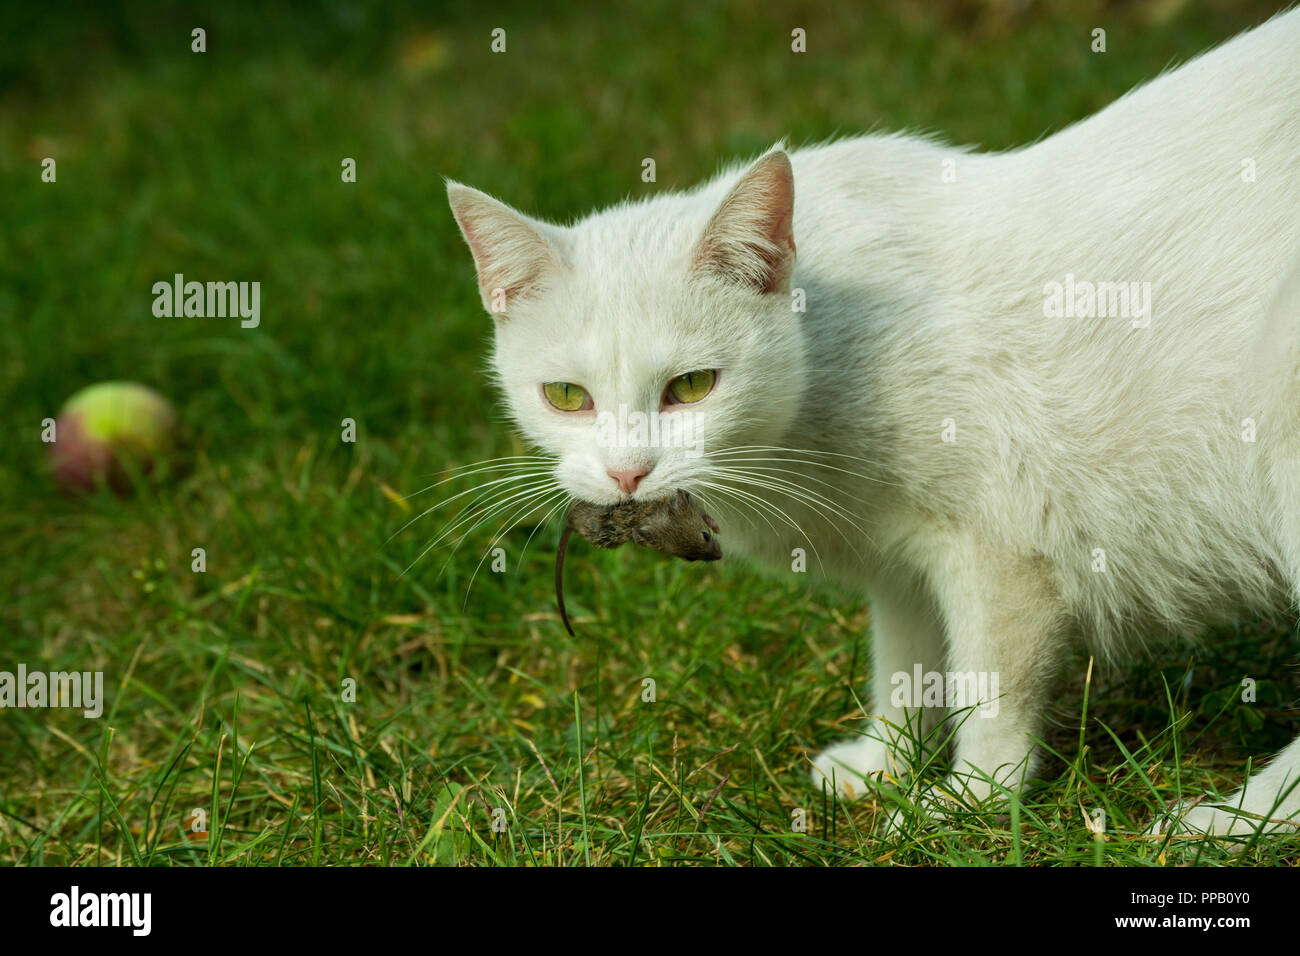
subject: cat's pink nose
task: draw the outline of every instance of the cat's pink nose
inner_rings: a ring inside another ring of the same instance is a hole
[[[629,495],[634,493],[642,479],[649,473],[650,469],[643,467],[641,468],[614,470],[607,470],[607,475],[616,481],[623,492]]]

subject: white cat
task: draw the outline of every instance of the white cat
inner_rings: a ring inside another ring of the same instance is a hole
[[[604,503],[693,491],[723,523],[726,547],[789,569],[803,548],[810,568],[867,593],[871,605],[875,707],[866,733],[820,754],[814,771],[851,796],[865,775],[904,769],[912,756],[894,729],[916,719],[932,728],[944,703],[959,711],[982,703],[976,681],[952,680],[942,700],[899,697],[900,674],[991,675],[998,694],[957,726],[949,790],[977,800],[1032,773],[1051,685],[1074,638],[1106,661],[1171,633],[1193,634],[1233,613],[1284,610],[1300,596],[1300,274],[1293,271],[1300,240],[1300,12],[1286,13],[1140,88],[1092,117],[1026,149],[984,155],[906,136],[868,136],[786,153],[781,147],[690,192],[625,203],[564,227],[536,221],[467,186],[448,183],[450,205],[475,258],[482,298],[495,320],[494,367],[514,421],[549,457],[537,492]],[[1248,832],[1268,819],[1300,821],[1298,740],[1221,806],[1201,805],[1180,819],[1184,829],[1222,834]],[[610,439],[608,415],[692,416],[696,448]]]

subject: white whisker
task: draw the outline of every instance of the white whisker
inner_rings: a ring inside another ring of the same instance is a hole
[[[408,528],[416,521],[466,495],[482,491],[493,486],[511,482],[551,476],[551,471],[536,471],[501,477],[485,483],[480,484],[436,503],[410,519],[400,527],[389,537],[388,542]]]
[[[721,493],[739,494],[751,500],[755,505],[769,510],[780,518],[803,537],[813,551],[824,576],[825,568],[819,553],[811,538],[798,523],[793,520],[785,511],[766,499],[741,489],[712,482],[701,482],[707,487],[713,488]]]
[[[505,521],[503,526],[499,532],[489,543],[475,569],[466,588],[465,597],[462,608],[467,605],[473,584],[483,563],[506,534],[513,529],[522,515],[540,507],[544,507],[556,498],[548,496],[546,492],[542,492],[529,499]],[[562,497],[568,494],[561,490],[558,494]],[[522,562],[522,551],[520,559]]]
[[[504,470],[515,467],[529,467],[539,463],[553,463],[557,460],[550,456],[512,456],[504,458],[489,459],[460,466],[433,473],[424,474],[418,477],[435,477],[441,475],[450,476],[403,497],[403,500],[408,500],[433,488],[454,480],[487,471]]]
[[[812,491],[798,487],[787,481],[769,476],[760,477],[743,469],[719,469],[714,472],[718,477],[734,477],[752,487],[762,488],[805,502],[820,516],[824,518],[841,537],[853,552],[861,558],[861,553],[833,517],[838,517],[849,523],[856,530],[870,541],[870,535],[860,526],[852,515],[844,511],[832,501]]]
[[[474,524],[458,538],[452,550],[452,554],[473,531],[493,515],[510,506],[511,502],[528,495],[538,493],[554,484],[553,479],[548,478],[519,489],[511,488],[502,490],[500,495],[487,504],[482,506],[484,510],[478,514],[471,513],[466,517],[461,518],[439,535],[423,549],[413,562],[403,572],[403,576],[436,545],[467,522],[474,519]],[[469,513],[474,506],[466,509]]]

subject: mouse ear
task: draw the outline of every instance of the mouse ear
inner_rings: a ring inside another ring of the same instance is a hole
[[[720,533],[720,528],[718,524],[710,515],[702,513],[702,517],[704,521],[714,534]]]
[[[680,515],[684,514],[689,510],[690,504],[690,495],[684,490],[679,489],[670,501],[669,510],[672,515]]]

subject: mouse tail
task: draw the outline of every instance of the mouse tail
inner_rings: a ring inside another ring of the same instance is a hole
[[[566,630],[570,636],[576,636],[570,624],[565,605],[563,582],[563,569],[567,548],[572,532],[572,528],[566,524],[560,537],[557,552],[555,570],[555,583],[557,603],[560,616]]]

